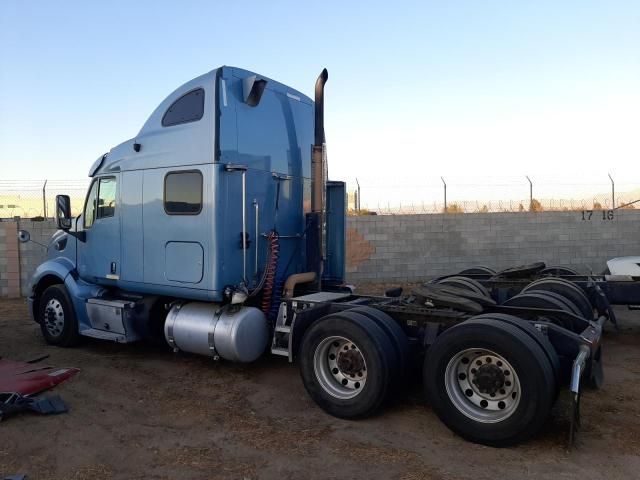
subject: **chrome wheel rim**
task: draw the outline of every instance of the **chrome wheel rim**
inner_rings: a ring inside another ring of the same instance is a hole
[[[47,332],[53,337],[57,337],[61,335],[64,327],[64,322],[65,318],[64,314],[64,310],[59,300],[55,299],[50,299],[45,308],[45,312],[43,321]]]
[[[315,375],[321,386],[327,393],[336,398],[344,400],[354,398],[363,390],[367,377],[367,368],[364,356],[357,345],[349,339],[341,336],[332,336],[324,339],[315,349],[313,362]]]
[[[495,423],[503,421],[511,416],[518,407],[522,393],[518,375],[510,363],[502,356],[490,350],[481,348],[474,348],[464,350],[456,354],[449,362],[445,371],[445,385],[448,396],[455,407],[466,416],[478,422],[485,423]]]

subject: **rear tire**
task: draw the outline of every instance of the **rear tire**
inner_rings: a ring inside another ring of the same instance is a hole
[[[571,304],[569,300],[552,292],[528,290],[520,293],[504,302],[501,306],[508,307],[531,308],[556,310],[574,315],[581,316],[576,306]],[[574,329],[574,319],[561,315],[553,314],[549,313],[548,316],[556,323],[565,328],[572,330]]]
[[[457,274],[461,276],[470,275],[481,275],[492,276],[496,274],[495,270],[489,267],[482,265],[477,265],[479,266],[474,266],[464,270],[463,270]]]
[[[517,266],[508,268],[497,272],[496,276],[500,277],[511,278],[525,278],[536,274],[545,268],[546,266],[544,262],[537,262],[530,264]]]
[[[455,276],[451,277],[447,277],[443,279],[437,281],[437,284],[443,285],[447,285],[455,287],[464,289],[486,297],[491,298],[489,291],[481,284],[476,280],[471,278],[460,276]]]
[[[472,323],[463,323],[449,329],[439,336],[425,356],[424,383],[427,395],[436,414],[453,431],[468,440],[486,445],[500,447],[517,444],[533,436],[545,422],[553,405],[555,379],[551,366],[541,347],[528,335],[513,325],[493,320],[483,319]]]
[[[525,286],[522,292],[533,290],[542,290],[557,293],[568,299],[579,308],[582,316],[590,320],[593,320],[593,307],[589,299],[583,290],[575,284],[568,280],[561,278],[549,277],[537,280]]]
[[[405,389],[409,368],[409,342],[406,334],[397,322],[390,316],[384,312],[371,307],[363,306],[348,311],[358,313],[366,316],[373,321],[384,331],[391,341],[393,345],[399,367],[398,374],[393,376],[391,382],[391,386],[394,390],[397,389],[401,391]]]
[[[48,344],[64,347],[71,347],[77,344],[80,340],[80,336],[78,330],[78,324],[73,305],[65,287],[61,284],[57,284],[49,287],[45,290],[40,298],[39,303],[38,321],[40,325],[43,336]]]
[[[468,322],[483,322],[486,320],[498,321],[508,323],[518,328],[530,336],[543,350],[552,368],[556,381],[554,386],[555,390],[554,398],[557,399],[560,390],[561,374],[561,367],[559,358],[557,353],[549,339],[528,321],[515,316],[501,313],[489,313],[479,315],[471,318]]]
[[[538,275],[544,275],[559,276],[563,275],[570,276],[576,276],[581,275],[576,270],[568,267],[560,266],[548,266],[540,271]]]
[[[303,383],[311,398],[327,413],[340,418],[361,418],[369,416],[378,411],[390,394],[390,386],[392,378],[400,373],[399,366],[394,348],[390,339],[376,323],[360,313],[346,311],[325,317],[315,322],[306,332],[300,348],[300,370]]]

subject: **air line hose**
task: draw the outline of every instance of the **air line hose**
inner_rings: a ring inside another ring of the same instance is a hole
[[[268,259],[265,268],[263,292],[261,304],[261,309],[266,316],[268,316],[271,310],[272,300],[274,289],[276,286],[276,276],[277,264],[279,256],[279,240],[277,231],[273,230],[267,235],[268,249]]]

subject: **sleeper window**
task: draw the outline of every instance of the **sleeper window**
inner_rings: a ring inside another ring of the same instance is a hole
[[[204,89],[200,88],[192,91],[184,95],[177,100],[168,108],[163,117],[161,126],[166,127],[200,120],[203,116],[204,112]]]
[[[165,178],[164,204],[165,212],[170,215],[197,215],[202,209],[202,193],[203,181],[201,172],[197,171],[184,171],[182,172],[172,172],[167,174]]]

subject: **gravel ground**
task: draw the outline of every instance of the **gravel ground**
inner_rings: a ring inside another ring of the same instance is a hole
[[[373,418],[357,421],[338,420],[322,412],[308,397],[302,385],[297,367],[278,357],[266,357],[250,365],[231,364],[143,345],[121,345],[88,340],[74,350],[46,346],[37,326],[28,319],[24,300],[1,300],[0,305],[0,356],[24,360],[48,353],[51,365],[78,367],[82,372],[54,390],[70,405],[70,413],[54,416],[23,414],[0,422],[0,475],[27,473],[30,479],[273,479],[377,478],[410,480],[427,479],[603,479],[640,478],[640,315],[620,309],[621,331],[607,327],[604,354],[606,382],[601,391],[585,391],[582,404],[583,424],[576,446],[570,451],[566,449],[567,395],[561,395],[552,417],[535,439],[518,447],[497,449],[471,444],[452,434],[426,405],[418,384],[404,399]]]

